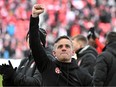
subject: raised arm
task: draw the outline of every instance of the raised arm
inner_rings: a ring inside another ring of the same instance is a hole
[[[39,26],[38,27],[39,21],[39,15],[44,12],[44,8],[40,5],[39,4],[35,4],[32,9],[32,14],[30,18],[30,23],[29,38],[30,48],[31,48],[34,59],[38,69],[39,69],[40,72],[44,72],[42,71],[47,67],[49,62],[49,58],[48,58],[44,48],[41,43],[40,37]]]

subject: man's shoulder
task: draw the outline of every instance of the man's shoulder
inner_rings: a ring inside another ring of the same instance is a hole
[[[107,51],[104,51],[98,56],[97,61],[102,61],[103,60],[107,65],[108,63],[108,65],[112,63],[114,56],[112,55],[113,54]]]
[[[98,55],[98,57],[102,56],[106,58],[111,57],[112,57],[112,54],[108,51],[103,51],[102,53]]]

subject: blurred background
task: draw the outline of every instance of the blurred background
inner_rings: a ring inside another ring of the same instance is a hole
[[[67,35],[71,37],[72,37],[78,34],[82,34],[86,36],[87,36],[88,32],[88,29],[93,26],[95,27],[97,34],[98,32],[100,42],[104,43],[104,38],[107,32],[112,31],[110,30],[116,31],[116,0],[0,0],[0,59],[21,59],[27,56],[28,54],[28,50],[29,50],[26,44],[25,37],[29,29],[29,20],[31,13],[32,6],[36,3],[39,3],[45,6],[45,11],[44,13],[40,15],[40,27],[44,28],[47,32],[47,42],[49,46],[51,46],[56,38],[62,35]]]

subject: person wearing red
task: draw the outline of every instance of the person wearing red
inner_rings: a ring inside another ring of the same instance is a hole
[[[87,38],[88,36],[89,45],[93,46],[97,51],[99,55],[101,53],[104,47],[104,44],[100,42],[98,37],[97,36],[96,31],[95,33],[95,28],[93,27],[92,26],[89,30],[88,34]]]

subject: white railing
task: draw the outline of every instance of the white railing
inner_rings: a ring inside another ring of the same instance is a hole
[[[10,60],[13,66],[14,67],[18,67],[20,63],[21,59],[4,59],[0,58],[0,65],[4,64],[4,63],[8,64],[8,60]]]

